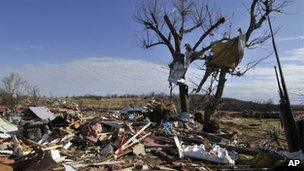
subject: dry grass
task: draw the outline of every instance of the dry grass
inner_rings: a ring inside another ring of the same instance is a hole
[[[102,98],[98,100],[96,99],[82,98],[84,99],[77,100],[76,102],[81,105],[85,107],[92,107],[105,110],[119,110],[127,106],[144,106],[147,102],[148,100],[140,98]]]

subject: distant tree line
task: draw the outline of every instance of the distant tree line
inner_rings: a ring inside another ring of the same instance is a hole
[[[248,111],[279,111],[279,105],[274,103],[271,99],[264,101],[246,101],[230,98],[223,98],[219,109],[217,110],[232,111],[243,111],[247,110]],[[102,99],[119,98],[132,98],[153,99],[160,100],[171,101],[177,105],[179,106],[179,95],[175,94],[171,96],[165,93],[160,93],[150,92],[152,93],[136,95],[134,94],[125,94],[119,95],[117,94],[101,96],[103,95],[90,95],[76,96],[72,96],[72,98],[77,99],[85,98],[98,100]],[[206,97],[205,95],[197,94],[191,94],[189,95],[190,103],[190,109],[193,111],[205,110],[205,105],[204,101],[206,101]],[[293,106],[294,110],[300,110],[300,106],[299,105],[295,105]]]
[[[15,106],[16,105],[26,98],[30,99],[29,100],[32,105],[37,105],[40,98],[40,91],[38,87],[29,83],[28,81],[23,78],[17,73],[9,73],[7,76],[3,77],[0,83],[0,104]]]

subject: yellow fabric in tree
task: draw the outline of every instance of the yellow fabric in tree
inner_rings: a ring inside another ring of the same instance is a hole
[[[212,46],[213,58],[209,61],[208,65],[211,66],[216,66],[228,68],[234,70],[242,60],[244,54],[245,42],[245,36],[244,34],[237,37],[226,42],[223,42],[217,43]]]

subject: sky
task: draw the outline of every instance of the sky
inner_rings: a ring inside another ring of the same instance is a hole
[[[78,0],[29,0],[25,1],[13,0],[0,0],[0,78],[11,72],[16,72],[33,84],[39,87],[42,94],[58,96],[93,94],[99,95],[132,93],[139,94],[153,92],[169,92],[167,79],[168,75],[167,65],[170,61],[170,55],[167,49],[163,47],[157,47],[147,50],[140,48],[138,44],[138,35],[141,35],[143,28],[134,20],[134,15],[141,0],[90,0],[86,1]],[[283,65],[287,83],[294,103],[299,103],[291,92],[303,91],[304,79],[304,31],[303,12],[304,8],[302,0],[295,0],[284,9],[287,14],[272,16],[273,26],[280,29],[276,36],[277,44]],[[278,102],[277,86],[273,69],[275,62],[273,55],[261,64],[242,77],[228,77],[227,84],[224,91],[224,96],[247,100],[266,100],[271,99]],[[209,2],[232,20],[234,33],[239,27],[246,31],[248,24],[248,13],[246,9],[249,1],[235,0],[214,0]],[[253,59],[265,56],[267,51],[272,51],[271,43],[267,43],[261,48],[250,50],[246,50],[243,65]],[[203,75],[202,71],[196,69],[197,67],[193,65],[187,74],[188,81],[196,79],[195,75]],[[191,43],[201,35],[195,34],[188,39]],[[263,28],[268,29],[267,25],[263,24]]]

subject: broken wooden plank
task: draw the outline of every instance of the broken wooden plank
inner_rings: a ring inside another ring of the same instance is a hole
[[[38,143],[31,140],[27,139],[20,135],[17,135],[17,137],[27,145],[29,146],[36,147],[44,149],[50,148],[48,146],[41,144]],[[74,157],[73,155],[68,152],[68,150],[61,149],[59,150],[61,154],[66,156],[73,157]]]

